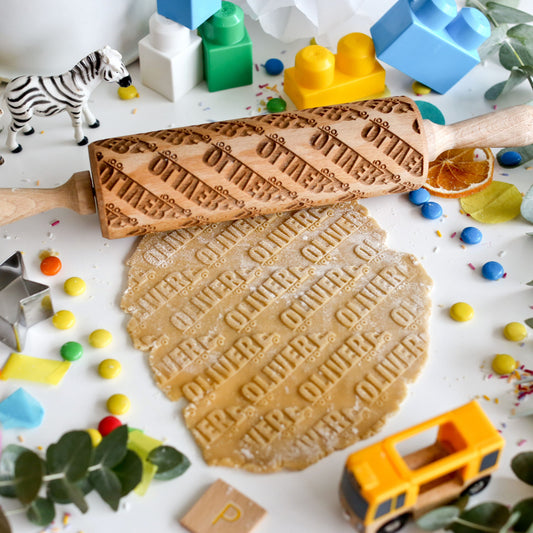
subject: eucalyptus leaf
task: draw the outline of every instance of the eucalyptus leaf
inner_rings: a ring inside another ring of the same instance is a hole
[[[49,446],[46,452],[47,467],[48,473],[63,473],[68,481],[75,482],[83,478],[86,474],[92,458],[92,446],[90,437],[87,431],[72,431],[63,435],[57,443]]]
[[[533,65],[533,57],[529,49],[519,41],[515,39],[508,39],[502,43],[499,53],[499,59],[502,66],[507,70],[511,70],[516,67],[521,67],[527,65]]]
[[[65,478],[53,480],[48,482],[47,487],[47,493],[49,498],[55,502],[60,503],[74,503],[79,510],[84,513],[88,511],[88,506],[85,500],[83,490],[76,484],[69,481]]]
[[[107,467],[112,468],[121,462],[125,457],[127,450],[128,430],[127,425],[121,425],[104,437],[94,451],[93,465],[99,464]]]
[[[128,450],[124,459],[112,469],[118,478],[121,485],[121,496],[124,496],[130,492],[141,482],[143,470],[143,466],[142,461],[138,455],[133,450]]]
[[[0,459],[0,482],[5,481],[13,480],[15,476],[15,465],[17,458],[24,452],[29,450],[27,448],[14,444],[8,444],[2,451]],[[0,496],[11,498],[16,498],[16,494],[14,484],[13,485],[0,487]]]
[[[459,515],[461,510],[454,506],[444,506],[439,508],[434,509],[423,515],[416,521],[417,526],[428,531],[434,531],[445,528],[452,524]]]
[[[507,31],[507,36],[517,40],[522,44],[527,47],[531,48],[533,45],[533,26],[526,24],[519,24],[512,27]],[[533,20],[533,17],[530,18]]]
[[[190,462],[186,456],[183,456],[183,460],[173,468],[164,472],[159,472],[157,470],[153,478],[160,481],[164,481],[173,479],[182,475],[190,466]]]
[[[29,507],[26,514],[29,521],[38,526],[48,526],[54,519],[56,514],[54,504],[50,499],[38,497]]]
[[[157,467],[157,473],[163,473],[173,469],[178,466],[186,462],[188,467],[190,463],[186,457],[181,452],[170,446],[160,446],[155,448],[147,455],[147,460]]]
[[[500,96],[508,92],[515,87],[521,83],[525,80],[527,76],[519,69],[512,69],[509,77],[506,81],[498,83],[494,85],[485,92],[485,98],[490,101],[496,100]]]
[[[106,503],[114,510],[118,510],[122,489],[120,481],[117,475],[109,468],[104,466],[97,470],[90,472],[89,479],[95,489]]]
[[[516,476],[521,480],[530,485],[533,485],[533,451],[519,453],[513,458],[511,462],[511,467]]]
[[[29,504],[36,498],[42,484],[45,471],[44,463],[38,455],[30,450],[27,450],[18,456],[15,465],[15,489],[16,495],[20,502],[24,504]]]
[[[497,531],[508,521],[510,514],[508,507],[497,502],[485,502],[462,512],[459,516],[457,521],[451,525],[450,529],[455,533],[479,533],[480,528],[475,526],[490,526],[490,528]]]
[[[485,4],[492,19],[498,23],[507,23],[512,24],[521,23],[525,23],[533,21],[533,16],[523,11],[510,7],[498,2],[489,1]]]
[[[520,516],[516,523],[515,521],[514,527],[514,531],[519,532],[526,532],[533,524],[533,498],[529,498],[521,501],[516,504],[512,509],[512,513],[518,512]]]
[[[12,530],[10,525],[1,507],[0,508],[0,533],[12,533]]]
[[[533,328],[533,318],[529,318],[524,321],[527,326],[531,328]],[[533,286],[533,280],[529,282],[528,281],[527,285]]]

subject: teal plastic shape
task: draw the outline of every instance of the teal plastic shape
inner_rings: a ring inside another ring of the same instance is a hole
[[[157,12],[161,15],[169,19],[179,23],[190,29],[195,29],[221,8],[221,0],[157,0]]]
[[[244,13],[240,7],[230,2],[223,1],[221,9],[200,26],[198,30],[203,42],[204,66],[204,77],[207,83],[208,90],[212,92],[253,84],[253,69],[252,42],[244,24]]]
[[[37,400],[22,388],[20,388],[0,402],[0,424],[6,429],[28,429],[35,428],[41,425],[44,415],[44,409],[38,400]]]
[[[455,0],[398,0],[371,28],[376,54],[379,59],[443,95],[481,61],[477,49],[490,35],[490,22],[478,9],[468,7],[462,8],[458,13]]]

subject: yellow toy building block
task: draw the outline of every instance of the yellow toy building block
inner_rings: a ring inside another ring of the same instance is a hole
[[[49,359],[38,358],[17,353],[12,353],[5,364],[0,375],[1,380],[14,379],[20,379],[54,385],[59,384],[70,367],[70,363],[66,361],[60,361]]]
[[[295,67],[286,69],[284,75],[284,91],[299,109],[345,103],[357,100],[379,97],[385,92],[385,70],[376,60],[373,40],[368,36],[361,33],[350,33],[339,40],[336,55],[327,49],[319,45],[311,45],[304,48],[295,55]]]

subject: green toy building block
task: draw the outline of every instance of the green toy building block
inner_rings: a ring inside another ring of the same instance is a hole
[[[207,82],[208,90],[212,92],[252,84],[253,78],[252,42],[244,25],[244,13],[240,7],[230,2],[223,1],[221,9],[200,26],[199,33],[203,42],[204,64],[204,76]]]

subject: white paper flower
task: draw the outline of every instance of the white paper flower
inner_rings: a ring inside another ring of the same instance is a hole
[[[236,4],[240,5],[247,14],[259,22],[265,32],[285,42],[290,42],[297,39],[314,37],[318,43],[325,46],[334,47],[342,36],[352,32],[361,32],[369,34],[370,26],[375,22],[388,10],[395,0],[232,0]]]

